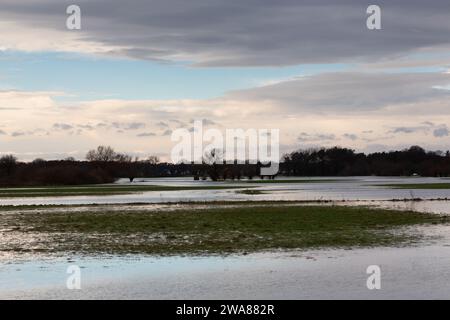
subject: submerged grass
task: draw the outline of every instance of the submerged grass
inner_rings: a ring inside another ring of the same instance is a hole
[[[0,198],[21,197],[42,197],[51,196],[55,197],[62,196],[98,196],[117,195],[130,194],[149,191],[178,191],[201,190],[235,189],[240,187],[234,186],[171,186],[149,185],[127,186],[102,185],[100,186],[78,186],[66,187],[68,186],[52,187],[14,188],[4,188],[0,189]]]
[[[449,223],[449,217],[413,212],[394,211],[361,207],[317,206],[270,206],[248,207],[243,206],[235,208],[221,208],[198,210],[186,209],[168,212],[149,212],[141,210],[122,212],[113,211],[93,212],[5,214],[0,217],[0,223],[3,235],[9,232],[13,233],[15,241],[12,245],[5,241],[0,246],[0,251],[24,251],[90,253],[102,253],[119,254],[138,253],[159,255],[194,254],[222,254],[277,249],[302,249],[332,247],[358,247],[387,246],[407,244],[421,239],[421,235],[404,227],[445,223]],[[24,240],[21,244],[20,239],[26,239],[33,238],[33,248]]]
[[[419,183],[417,184],[394,184],[376,185],[378,186],[387,187],[397,189],[446,189],[450,189],[450,183]]]
[[[321,183],[340,182],[344,182],[349,180],[339,179],[278,179],[280,180],[274,179],[276,180],[246,180],[247,183],[258,184],[280,184],[301,183]]]

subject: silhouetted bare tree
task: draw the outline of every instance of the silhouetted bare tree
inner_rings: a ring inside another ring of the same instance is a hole
[[[156,165],[161,162],[160,161],[159,157],[152,155],[151,157],[150,155],[146,161],[148,163],[151,165]]]
[[[0,170],[4,172],[7,176],[11,175],[17,166],[17,158],[13,155],[5,155],[1,157],[0,158]]]
[[[109,146],[98,146],[97,149],[89,150],[85,158],[89,161],[106,162],[115,161],[117,156],[117,155],[113,148]]]

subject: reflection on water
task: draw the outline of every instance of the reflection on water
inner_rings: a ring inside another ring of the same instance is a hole
[[[382,201],[378,204],[388,207],[409,208],[431,212],[450,213],[449,202],[445,201],[401,202],[390,203],[386,200],[405,200],[418,198],[423,199],[450,199],[450,190],[424,190],[394,189],[382,186],[384,184],[429,183],[447,182],[450,180],[443,178],[379,177],[347,177],[334,179],[324,178],[308,178],[324,182],[308,183],[288,183],[284,184],[272,183],[264,184],[245,181],[233,182],[194,181],[190,178],[164,178],[140,179],[132,185],[204,186],[202,185],[215,186],[232,186],[253,187],[264,192],[262,194],[250,195],[239,193],[234,190],[200,190],[178,191],[163,191],[145,192],[125,195],[95,196],[46,197],[34,198],[12,198],[0,199],[0,205],[73,205],[96,204],[123,204],[138,203],[157,204],[173,202],[200,202],[223,201],[316,201],[320,200],[369,202],[367,204],[377,204],[369,201]],[[123,179],[116,183],[125,185],[130,183]],[[304,177],[300,178],[292,178],[288,177],[283,179],[309,179]]]
[[[147,256],[117,257],[71,257],[48,260],[38,260],[20,263],[0,264],[0,298],[78,299],[310,299],[450,299],[450,248],[450,226],[425,227],[423,232],[429,236],[442,235],[438,243],[431,242],[421,246],[406,248],[379,248],[344,250],[336,249],[255,253],[247,256],[169,257],[160,258]],[[366,267],[373,264],[380,265],[382,270],[382,290],[369,291],[366,287]],[[81,267],[81,290],[68,290],[65,286],[68,275],[66,271],[71,264]]]
[[[450,214],[450,201],[437,200],[430,201],[424,200],[426,201],[362,201],[345,203],[345,205],[364,205],[371,206],[379,208],[388,209],[403,210],[421,212],[443,214]]]
[[[303,299],[313,298],[332,299],[394,299],[398,298],[425,299],[450,299],[450,225],[423,227],[422,234],[438,239],[409,248],[378,248],[347,250],[327,250],[257,253],[246,256],[210,257],[182,257],[114,256],[75,257],[68,253],[64,258],[20,252],[20,261],[12,250],[8,257],[8,250],[14,249],[14,241],[28,241],[30,247],[39,250],[38,244],[46,241],[45,235],[29,232],[26,239],[20,238],[10,230],[4,234],[0,224],[0,234],[4,243],[11,244],[0,260],[0,298],[85,299]],[[151,192],[129,195],[64,197],[0,199],[0,205],[76,204],[81,206],[64,208],[63,212],[89,210],[104,210],[104,206],[92,207],[82,205],[95,204],[115,204],[107,210],[172,210],[186,208],[183,204],[169,205],[165,202],[220,201],[256,201],[277,200],[306,201],[331,200],[336,202],[315,205],[363,205],[397,209],[450,214],[450,202],[442,200],[434,201],[429,200],[450,198],[450,190],[402,190],[385,188],[381,184],[408,183],[436,183],[449,181],[437,178],[409,178],[347,177],[343,180],[314,183],[260,184],[241,182],[230,183],[194,181],[186,178],[144,179],[133,184],[186,186],[199,185],[238,185],[244,187],[253,186],[266,193],[258,195],[245,195],[232,190],[218,190]],[[380,265],[383,272],[383,291],[370,291],[365,287],[367,266],[372,264]],[[71,265],[78,265],[82,271],[82,290],[66,290],[67,267]],[[190,208],[205,209],[219,204],[189,204]],[[62,212],[60,208],[37,208],[33,210]],[[423,201],[402,201],[414,198],[428,199]],[[17,213],[25,213],[30,211],[17,209]],[[131,207],[130,203],[143,203]],[[117,183],[129,184],[123,180]],[[12,239],[6,238],[7,233]]]

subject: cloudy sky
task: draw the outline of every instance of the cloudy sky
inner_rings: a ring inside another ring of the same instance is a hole
[[[396,149],[416,144],[435,150],[450,150],[450,2],[446,0],[417,1],[305,0],[71,0],[0,0],[0,153],[14,153],[22,160],[31,160],[38,157],[52,159],[73,156],[81,159],[88,150],[100,144],[111,144],[115,149],[144,157],[153,153],[166,160],[173,144],[170,140],[171,132],[177,128],[190,128],[194,120],[206,119],[205,124],[223,130],[227,128],[279,128],[282,152],[313,146],[343,146],[366,152]],[[82,30],[66,29],[66,7],[71,4],[78,4],[82,11]],[[381,6],[382,30],[368,30],[366,9],[371,3]]]

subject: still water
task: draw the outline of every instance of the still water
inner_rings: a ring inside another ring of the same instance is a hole
[[[449,183],[450,179],[446,178],[380,177],[313,178],[312,178],[283,178],[283,180],[300,180],[310,179],[320,181],[313,183],[272,183],[264,184],[245,181],[233,182],[194,181],[190,178],[155,178],[141,179],[131,184],[133,185],[201,186],[237,186],[262,191],[262,194],[250,195],[238,193],[236,189],[224,190],[157,191],[136,193],[127,195],[93,196],[46,197],[26,198],[0,198],[0,205],[77,205],[100,204],[129,204],[133,203],[154,204],[181,202],[243,201],[318,201],[329,200],[339,202],[345,201],[351,204],[360,204],[378,206],[390,208],[408,209],[439,213],[450,213],[450,202],[442,199],[450,199],[450,190],[402,189],[393,189],[382,185],[389,184]],[[125,179],[121,179],[116,184],[127,185],[132,185]],[[407,201],[419,198],[425,201]],[[391,200],[403,200],[395,202]]]
[[[171,257],[157,257],[136,255],[120,256],[75,256],[69,253],[62,257],[34,256],[2,260],[0,264],[0,299],[356,299],[450,299],[450,226],[420,227],[424,235],[434,239],[410,247],[353,249],[354,250],[333,249],[298,251],[266,252],[235,256]],[[273,200],[310,201],[331,200],[340,205],[362,205],[450,214],[450,194],[450,190],[407,190],[386,188],[382,184],[441,183],[450,181],[443,178],[347,177],[341,179],[313,178],[324,181],[315,183],[262,184],[242,182],[195,182],[188,178],[152,179],[143,179],[132,184],[184,186],[201,185],[227,185],[247,187],[253,186],[265,193],[256,195],[237,194],[235,190],[220,190],[145,192],[129,195],[0,199],[0,205],[76,204],[81,206],[66,210],[97,210],[84,204],[114,204],[114,210],[126,210],[137,209],[126,204],[139,203],[148,210],[166,210],[172,207],[183,207],[183,203],[174,206],[166,204],[172,202],[254,201]],[[367,275],[366,270],[369,265],[379,265],[382,272],[381,290],[369,291],[366,286]],[[69,290],[66,286],[68,267],[74,265],[81,267],[81,290]],[[212,203],[193,205],[207,207],[217,205]],[[119,180],[118,184],[130,184],[125,180]],[[423,201],[411,201],[418,198]]]
[[[42,259],[0,264],[0,299],[450,299],[450,226],[423,229],[427,235],[442,235],[438,242],[431,241],[414,247],[341,250],[326,249],[322,250],[271,252],[221,257],[168,257],[132,256],[110,257],[71,257],[46,260]],[[368,290],[366,283],[368,277],[366,270],[369,265],[378,265],[381,269],[381,290]],[[66,286],[68,267],[74,265],[81,267],[81,290],[69,290]]]

